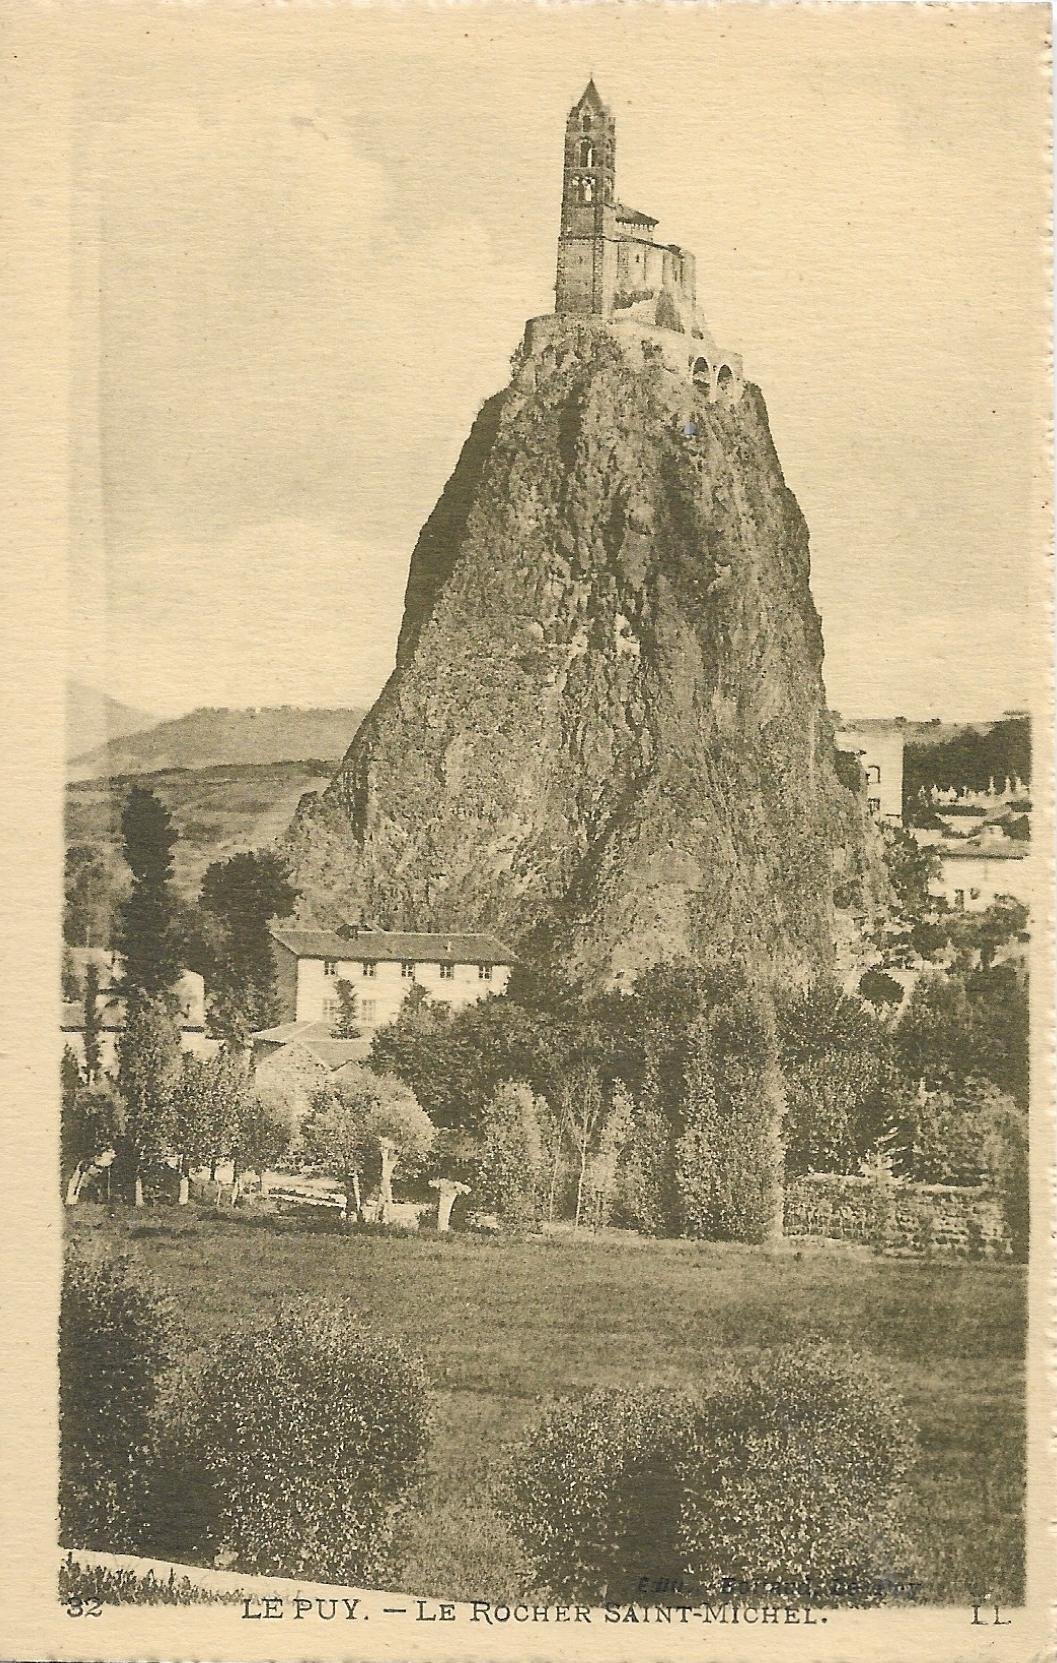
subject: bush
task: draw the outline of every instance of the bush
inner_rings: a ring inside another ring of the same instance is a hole
[[[150,1505],[156,1446],[155,1413],[163,1371],[172,1363],[175,1352],[175,1330],[170,1303],[132,1259],[104,1259],[74,1251],[66,1264],[61,1297],[59,1339],[60,1482],[59,1491],[61,1537],[65,1545],[118,1552],[138,1546]]]
[[[815,1604],[874,1604],[905,1571],[908,1546],[902,1514],[913,1437],[899,1402],[863,1359],[825,1351],[809,1356],[778,1352],[756,1368],[736,1368],[700,1398],[669,1389],[594,1390],[578,1404],[561,1400],[546,1413],[513,1457],[498,1503],[531,1565],[531,1586],[552,1596],[586,1601],[631,1598],[644,1578],[690,1585],[697,1599],[793,1591]]]
[[[763,1593],[769,1584],[797,1584],[811,1604],[873,1603],[882,1596],[877,1584],[906,1570],[908,1546],[903,1518],[905,1479],[911,1463],[912,1431],[898,1400],[865,1359],[823,1350],[812,1355],[775,1352],[757,1367],[735,1372],[705,1399],[682,1457],[686,1480],[680,1541],[686,1572],[697,1588],[720,1592],[726,1578]]]
[[[422,1366],[397,1344],[364,1329],[352,1305],[308,1301],[279,1310],[266,1325],[248,1328],[219,1342],[192,1384],[175,1432],[175,1450],[184,1452],[183,1468],[199,1479],[199,1495],[188,1498],[180,1520],[193,1538],[182,1545],[196,1553],[232,1555],[237,1569],[363,1586],[391,1571],[395,1531],[428,1445],[431,1414],[430,1390]]]
[[[578,1402],[563,1399],[550,1406],[515,1453],[498,1491],[498,1505],[531,1564],[531,1586],[551,1598],[594,1601],[632,1597],[642,1574],[674,1575],[678,1566],[674,1534],[679,1514],[678,1449],[687,1436],[694,1406],[689,1395],[671,1390],[598,1388]]]

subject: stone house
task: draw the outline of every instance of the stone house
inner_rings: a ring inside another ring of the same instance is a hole
[[[835,737],[837,750],[857,756],[865,777],[867,800],[870,811],[878,819],[892,823],[901,823],[903,816],[903,781],[905,744],[903,719],[869,718],[841,725]]]
[[[100,968],[100,992],[97,1005],[100,1029],[100,1050],[103,1070],[114,1071],[117,1061],[117,1040],[124,1027],[125,1015],[124,1001],[115,990],[120,977],[120,962],[113,956],[91,949],[71,949],[75,967],[81,975],[89,962],[86,953]],[[199,1056],[214,1055],[220,1043],[207,1035],[205,1019],[205,991],[203,979],[199,974],[185,970],[181,974],[176,990],[182,1048]],[[84,1027],[85,1007],[83,999],[61,1003],[60,1026],[63,1042],[71,1047],[81,1062],[84,1056]]]
[[[418,984],[436,1000],[459,1009],[506,988],[514,953],[491,935],[448,932],[390,932],[362,924],[338,931],[278,926],[272,932],[281,1024],[323,1024],[328,1035],[339,1014],[338,981],[349,981],[357,993],[357,1024],[365,1036],[394,1019],[410,989]]]

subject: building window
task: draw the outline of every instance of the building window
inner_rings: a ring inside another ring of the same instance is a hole
[[[401,976],[405,979],[414,979],[415,975],[415,966],[414,962],[408,961],[403,961],[401,965]]]
[[[592,119],[590,111],[588,109],[584,109],[581,116],[582,126],[585,131],[590,128]]]
[[[332,1024],[338,1020],[340,1013],[340,1000],[325,997],[322,1002],[322,1021]]]
[[[963,889],[956,889],[954,892],[955,905],[959,908],[964,908],[965,902],[965,895]]]
[[[366,999],[359,1002],[359,1013],[362,1019],[365,1024],[373,1024],[376,1020],[377,1001],[370,999]]]
[[[454,979],[454,965],[449,963],[440,963],[439,968],[440,980],[450,980]]]
[[[337,968],[336,961],[328,960],[324,960],[324,976],[329,978],[335,976]]]
[[[581,143],[580,148],[580,166],[589,168],[594,166],[595,154],[594,145],[590,140],[585,138]]]
[[[491,964],[478,964],[478,970],[479,980],[488,981],[492,979],[492,972],[493,968]]]
[[[872,797],[868,799],[868,808],[870,812],[878,813],[881,808],[881,799]]]
[[[366,977],[371,978],[375,978],[377,966],[375,962],[371,961],[364,961],[361,965],[362,974]]]

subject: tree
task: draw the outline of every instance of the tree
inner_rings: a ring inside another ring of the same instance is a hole
[[[249,1087],[240,1097],[235,1130],[235,1144],[240,1168],[258,1173],[263,1194],[265,1187],[265,1173],[287,1153],[293,1140],[294,1126],[290,1106],[284,1094],[275,1087],[262,1086],[255,1089]]]
[[[352,1063],[341,1069],[331,1083],[315,1095],[310,1113],[301,1126],[301,1140],[307,1152],[342,1182],[346,1196],[345,1220],[362,1215],[360,1180],[368,1158],[378,1158],[380,1210],[383,1221],[388,1218],[392,1204],[392,1177],[401,1158],[424,1156],[433,1145],[436,1130],[408,1087],[393,1075],[380,1075],[364,1064]]]
[[[886,824],[882,829],[884,859],[899,916],[910,925],[929,912],[934,904],[930,886],[938,876],[940,865],[939,857],[932,846],[920,844],[905,827]]]
[[[902,1002],[904,995],[903,987],[894,977],[882,970],[874,968],[864,973],[859,983],[859,993],[862,998],[879,1009],[894,1008]]]
[[[864,1152],[886,1128],[894,1080],[893,1040],[889,1029],[858,999],[844,994],[836,980],[819,976],[806,990],[797,990],[778,1000],[776,1009],[779,1062],[785,1089],[785,1121],[783,1131],[787,1172],[792,1175],[809,1171],[855,1171]]]
[[[495,1212],[502,1225],[525,1226],[535,1221],[538,1205],[543,1152],[541,1138],[539,1101],[525,1082],[508,1081],[497,1087],[483,1110],[477,1180],[482,1207]]]
[[[121,1122],[121,1104],[111,1084],[98,1086],[78,1085],[64,1098],[61,1122],[61,1169],[66,1203],[76,1203],[89,1170],[102,1154],[114,1147]]]
[[[358,1021],[358,995],[352,983],[346,979],[339,978],[335,985],[338,1002],[338,1015],[331,1029],[332,1037],[345,1040],[353,1040],[362,1036]]]
[[[929,973],[919,978],[895,1034],[899,1060],[905,1078],[913,1087],[920,1083],[930,1090],[958,1090],[975,1074],[989,1080],[1026,1107],[1029,1093],[1029,1022],[1027,970],[1023,965],[1008,959],[985,968]]]
[[[360,1179],[370,1146],[366,1122],[372,1100],[371,1087],[367,1080],[354,1077],[339,1084],[331,1083],[319,1089],[313,1096],[311,1107],[301,1126],[301,1141],[306,1154],[342,1184],[346,1197],[344,1216],[347,1224],[362,1216]]]
[[[127,876],[120,872],[116,855],[110,850],[91,843],[74,843],[66,851],[64,890],[65,897],[63,927],[64,939],[72,945],[86,947],[109,944],[114,928],[115,910],[127,885]]]
[[[130,1203],[142,1204],[141,1166],[145,1157],[164,1155],[170,1151],[174,1128],[175,1098],[181,1070],[180,1043],[170,1007],[163,999],[137,1000],[128,1007],[125,1026],[117,1041],[118,1080],[122,1110],[115,1171]]]
[[[132,873],[132,884],[118,911],[117,946],[124,962],[122,992],[129,1001],[170,998],[181,973],[176,899],[172,884],[173,849],[178,838],[168,812],[150,789],[135,785],[126,800],[121,820],[124,855]]]
[[[613,1091],[609,1109],[602,1127],[597,1149],[590,1163],[587,1183],[591,1226],[596,1229],[606,1225],[609,1221],[618,1180],[620,1163],[631,1140],[634,1128],[634,1102],[626,1086],[618,1081]]]
[[[589,1067],[579,1066],[571,1070],[563,1083],[560,1094],[561,1111],[566,1134],[573,1151],[577,1175],[574,1223],[578,1229],[582,1218],[585,1182],[588,1162],[605,1115],[605,1100],[598,1074]]]
[[[740,993],[709,1011],[694,1029],[685,1086],[684,1129],[676,1145],[676,1176],[684,1233],[690,1236],[761,1243],[781,1234],[784,1154],[781,1139],[784,1099],[776,1046],[766,1011],[750,994]]]
[[[76,969],[72,954],[68,946],[64,946],[61,965],[61,986],[62,998],[64,1002],[74,1002],[82,997],[83,989],[81,981]]]
[[[90,961],[86,968],[84,988],[84,1023],[83,1034],[85,1078],[89,1085],[96,1084],[102,1072],[101,1029],[98,1003],[100,979],[98,966]]]
[[[272,919],[287,917],[292,911],[299,893],[291,883],[289,869],[279,855],[269,851],[242,852],[210,866],[202,879],[200,906],[220,923],[220,933],[212,948],[210,1021],[215,1034],[233,1044],[244,1044],[252,1031],[272,1025],[277,1017],[276,975],[269,928]]]
[[[246,1067],[239,1053],[222,1050],[206,1060],[185,1052],[181,1058],[178,1078],[174,1084],[169,1138],[175,1151],[181,1155],[181,1172],[185,1178],[196,1165],[208,1165],[213,1179],[220,1160],[236,1152],[238,1141],[239,1118],[249,1085]]]
[[[380,1163],[379,1191],[381,1221],[388,1222],[393,1204],[392,1179],[399,1162],[423,1158],[432,1148],[436,1133],[431,1120],[408,1087],[394,1075],[379,1075],[375,1077],[374,1099],[367,1117],[367,1136],[378,1154]]]

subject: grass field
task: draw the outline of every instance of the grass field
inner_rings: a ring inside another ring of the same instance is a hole
[[[536,1399],[604,1384],[691,1383],[704,1379],[734,1353],[749,1360],[780,1344],[846,1343],[869,1352],[901,1393],[919,1429],[920,1456],[913,1482],[923,1557],[917,1569],[935,1602],[966,1603],[973,1592],[1015,1604],[1022,1594],[1024,1270],[1003,1264],[918,1262],[874,1257],[857,1250],[775,1251],[679,1241],[648,1241],[625,1234],[513,1242],[318,1233],[294,1219],[164,1212],[108,1217],[99,1208],[83,1207],[71,1228],[137,1254],[176,1295],[193,1341],[203,1342],[235,1324],[261,1321],[283,1299],[301,1294],[351,1297],[369,1324],[409,1342],[422,1354],[435,1381],[439,1407],[431,1474],[408,1544],[402,1585],[423,1595],[457,1599],[510,1597],[521,1585],[518,1552],[490,1505],[489,1486],[509,1443],[535,1414]]]

